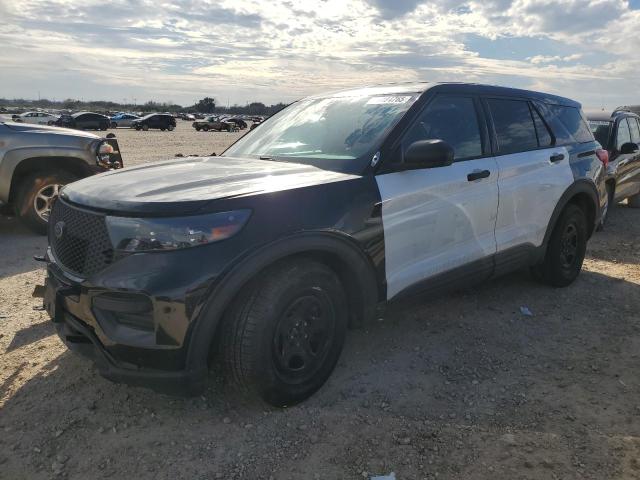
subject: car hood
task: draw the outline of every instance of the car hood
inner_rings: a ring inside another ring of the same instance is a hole
[[[207,208],[212,201],[260,194],[358,178],[359,176],[327,170],[304,164],[218,156],[220,157],[188,157],[119,170],[111,171],[75,182],[63,189],[61,196],[72,203],[104,211],[146,215],[172,215],[193,213]]]
[[[26,133],[41,134],[53,134],[65,136],[81,137],[93,139],[98,139],[102,138],[92,133],[53,126],[49,126],[14,122],[5,122],[4,125],[12,130]]]

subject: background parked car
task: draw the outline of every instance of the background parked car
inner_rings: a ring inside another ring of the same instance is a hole
[[[232,118],[225,118],[224,121],[226,122],[235,124],[236,127],[240,129],[246,129],[248,125],[245,121],[239,118],[235,117],[230,117]]]
[[[59,117],[45,112],[27,112],[22,114],[13,116],[13,121],[20,123],[24,123],[46,125],[53,125],[57,121]]]
[[[134,120],[140,119],[140,117],[136,115],[132,114],[125,113],[121,113],[114,116],[110,118],[111,124],[110,124],[111,128],[128,127],[132,126]]]
[[[609,154],[606,183],[609,200],[609,207],[627,198],[629,206],[640,207],[640,116],[628,110],[616,110],[612,112],[587,112],[588,123],[596,139]]]
[[[233,123],[221,120],[220,117],[214,116],[209,116],[202,120],[197,120],[193,122],[192,127],[198,131],[202,130],[203,131],[213,130],[218,131],[231,131],[236,126]]]
[[[76,180],[101,172],[122,167],[122,160],[116,138],[104,139],[91,133],[66,131],[54,127],[9,123],[0,123],[0,202],[12,206],[20,218],[32,229],[45,234],[51,206],[61,187]]]
[[[168,114],[153,113],[145,116],[132,122],[132,127],[138,130],[142,130],[146,131],[150,129],[159,129],[163,131],[166,130],[172,131],[176,126],[176,120],[172,115]]]
[[[84,130],[88,129],[95,130],[101,130],[106,131],[109,127],[111,122],[108,116],[90,112],[80,112],[69,115],[62,115],[55,123],[55,125],[63,127]]]

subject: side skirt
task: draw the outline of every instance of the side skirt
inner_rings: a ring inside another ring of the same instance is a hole
[[[494,255],[451,270],[426,279],[404,290],[389,301],[394,302],[418,296],[422,298],[432,298],[451,291],[466,288],[474,285],[538,263],[544,258],[544,247],[536,247],[529,244],[514,247]]]

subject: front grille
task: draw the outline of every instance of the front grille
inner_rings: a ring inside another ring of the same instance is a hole
[[[54,202],[49,220],[49,242],[56,260],[66,269],[80,276],[86,277],[102,270],[113,261],[113,248],[107,230],[104,215],[92,213],[73,207],[59,199]]]

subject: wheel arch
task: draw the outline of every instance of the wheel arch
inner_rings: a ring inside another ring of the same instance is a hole
[[[68,156],[33,156],[17,161],[10,176],[11,180],[7,195],[7,201],[10,205],[15,199],[23,180],[33,173],[40,171],[65,171],[80,177],[88,176],[92,173],[91,168],[83,158]]]
[[[379,300],[377,280],[374,267],[366,255],[349,236],[336,232],[306,232],[294,236],[285,238],[265,246],[241,260],[217,281],[207,293],[205,304],[190,327],[186,365],[187,370],[203,373],[207,370],[207,363],[212,345],[219,333],[219,328],[227,310],[242,288],[254,279],[261,273],[280,262],[298,257],[313,258],[330,267],[338,276],[346,289],[349,306],[349,317],[351,325],[361,324],[373,316]]]
[[[588,239],[593,234],[601,218],[600,206],[598,191],[594,183],[585,179],[576,181],[569,187],[565,191],[558,202],[555,208],[548,224],[543,242],[544,252],[554,228],[562,212],[568,204],[575,204],[584,210],[587,216],[588,228]]]

